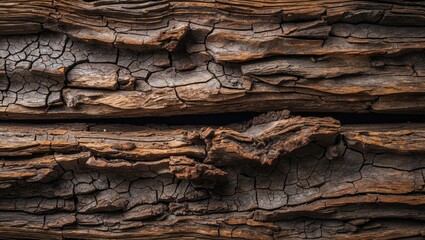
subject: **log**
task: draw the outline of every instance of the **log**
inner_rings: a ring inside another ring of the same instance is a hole
[[[425,2],[413,0],[377,0],[363,1],[341,0],[293,1],[149,0],[11,0],[0,4],[0,239],[324,239],[424,239],[425,233]],[[159,117],[167,117],[167,124],[162,124]],[[178,123],[176,115],[189,123]],[[348,122],[339,116],[352,118]]]
[[[74,1],[59,0],[47,1],[19,0],[0,5],[0,91],[0,119],[69,119],[167,116],[251,111],[258,112],[287,109],[297,112],[400,113],[419,114],[425,111],[424,95],[425,59],[423,52],[425,45],[425,4],[415,1],[300,1],[292,3],[286,1],[268,2],[235,1],[234,3],[201,1]]]
[[[342,126],[333,118],[292,117],[285,111],[265,114],[245,123],[219,127],[209,126],[143,126],[115,124],[0,124],[1,187],[0,228],[3,237],[26,238],[40,237],[51,238],[141,238],[174,237],[267,239],[288,238],[378,238],[423,236],[425,205],[424,188],[425,156],[424,144],[425,124],[388,125],[378,128],[368,125]]]

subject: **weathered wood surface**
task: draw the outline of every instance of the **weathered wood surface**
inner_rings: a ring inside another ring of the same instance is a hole
[[[0,239],[183,239],[425,239],[425,123],[344,125],[332,118],[294,117],[287,110],[306,113],[321,112],[418,114],[425,114],[425,2],[412,0],[353,1],[349,0],[286,1],[206,0],[188,1],[147,0],[0,0],[0,120],[10,120],[0,122]],[[244,112],[260,112],[273,111],[246,122],[223,126],[208,126],[199,121],[196,126],[135,125],[125,124],[125,118]],[[16,119],[78,119],[81,123],[53,121],[36,123],[28,121],[16,123]],[[121,118],[124,124],[101,124],[104,118]]]
[[[302,112],[366,112],[423,114],[425,107],[425,54],[425,4],[421,1],[201,1],[111,1],[107,0],[85,1],[52,0],[47,1],[19,0],[0,4],[0,118],[18,119],[27,118],[93,118],[163,116],[248,111],[288,110]]]
[[[262,115],[247,123],[220,127],[209,126],[182,126],[178,127],[84,124],[0,124],[0,233],[0,238],[130,238],[138,239],[195,237],[199,238],[288,239],[332,238],[345,239],[384,239],[410,237],[424,237],[425,198],[424,194],[425,154],[425,124],[388,125],[382,128],[372,125],[340,126],[339,122],[331,118],[312,118],[290,117],[287,111]]]

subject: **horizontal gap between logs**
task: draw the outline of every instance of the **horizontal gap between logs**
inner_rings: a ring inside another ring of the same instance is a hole
[[[100,119],[83,119],[85,120],[65,119],[58,120],[52,119],[10,120],[4,120],[0,121],[6,123],[29,123],[33,124],[52,123],[69,123],[78,122],[104,124],[121,124],[144,125],[150,124],[169,125],[206,125],[217,126],[226,125],[248,121],[262,113],[257,112],[241,112],[237,113],[210,114],[202,115],[183,115],[168,117],[156,117],[134,118],[122,118]],[[425,115],[412,115],[384,114],[366,113],[362,114],[356,113],[323,113],[291,112],[291,115],[306,117],[331,117],[340,121],[342,125],[349,124],[375,124],[398,123],[425,123]]]

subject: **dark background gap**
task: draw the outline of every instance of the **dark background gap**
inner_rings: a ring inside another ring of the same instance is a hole
[[[126,118],[96,119],[71,119],[33,120],[3,120],[0,122],[17,123],[71,123],[80,122],[106,124],[132,124],[136,125],[155,124],[178,125],[210,125],[217,126],[243,122],[248,121],[254,117],[262,114],[258,112],[240,112],[238,113],[226,113],[218,114],[196,115],[185,115],[165,117]],[[301,112],[291,112],[291,115],[299,115],[303,117],[331,117],[337,119],[343,124],[374,124],[397,123],[421,123],[421,122],[425,123],[425,115],[415,115],[387,114],[367,113],[363,114],[355,113],[333,113],[325,112],[321,113]]]

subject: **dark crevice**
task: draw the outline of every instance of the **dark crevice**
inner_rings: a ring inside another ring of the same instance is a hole
[[[219,126],[246,122],[261,114],[257,112],[242,112],[238,113],[226,113],[216,114],[194,115],[184,115],[168,117],[157,117],[135,118],[122,118],[100,119],[86,119],[82,120],[68,119],[52,120],[54,119],[38,120],[4,120],[0,121],[6,123],[34,123],[38,124],[47,123],[67,123],[78,122],[102,124],[123,124],[144,125],[148,124],[173,125],[206,125]],[[367,113],[363,114],[353,113],[331,113],[325,112],[321,113],[291,112],[291,115],[306,117],[331,117],[340,121],[342,125],[349,124],[374,124],[407,123],[425,123],[425,115],[413,115],[409,114],[405,115],[393,114],[387,114]]]

